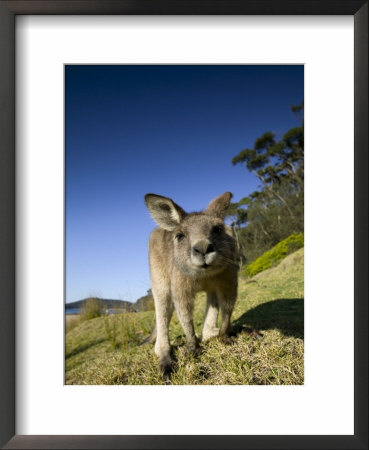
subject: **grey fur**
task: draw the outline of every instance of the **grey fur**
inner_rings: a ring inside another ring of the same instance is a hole
[[[194,352],[199,344],[195,334],[193,322],[193,313],[194,299],[197,292],[204,290],[207,294],[207,303],[202,336],[202,341],[215,336],[228,336],[230,329],[230,321],[237,295],[237,274],[236,247],[231,229],[224,224],[224,218],[232,196],[231,192],[227,192],[212,200],[205,211],[198,213],[187,213],[169,198],[151,194],[145,195],[145,202],[152,216],[159,226],[151,234],[149,242],[149,253],[151,284],[155,303],[156,319],[156,330],[143,342],[152,342],[156,335],[155,352],[159,358],[159,367],[163,373],[170,371],[172,363],[169,336],[169,324],[175,307],[179,319],[186,335],[188,352]],[[219,309],[222,313],[222,321],[220,329],[216,328]]]

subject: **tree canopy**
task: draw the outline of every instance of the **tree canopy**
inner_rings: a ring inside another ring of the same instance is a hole
[[[240,151],[232,160],[232,165],[241,165],[259,179],[261,184],[258,190],[241,199],[237,202],[231,204],[229,215],[232,219],[232,226],[237,236],[238,242],[247,262],[249,262],[263,252],[291,234],[303,231],[304,208],[304,102],[299,105],[292,105],[291,110],[300,124],[285,132],[279,140],[274,133],[269,130],[256,139],[253,148],[247,148]]]

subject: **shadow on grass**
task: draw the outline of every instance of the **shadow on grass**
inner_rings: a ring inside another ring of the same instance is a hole
[[[66,352],[65,357],[65,359],[67,359],[78,354],[83,352],[89,349],[90,348],[100,344],[108,340],[106,339],[100,339],[88,343],[84,345],[79,346],[71,351],[70,352]]]
[[[277,299],[261,304],[256,307],[251,309],[238,318],[232,325],[234,334],[238,334],[248,327],[259,330],[277,329],[286,336],[290,336],[303,339],[304,337],[304,299],[290,298],[284,298],[282,299]]]

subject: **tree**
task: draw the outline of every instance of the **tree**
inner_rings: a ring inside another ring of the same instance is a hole
[[[275,141],[275,134],[269,131],[265,133],[255,141],[254,148],[250,149],[248,148],[243,150],[231,160],[233,165],[240,164],[257,176],[261,182],[264,190],[269,195],[278,199],[281,203],[286,204],[285,200],[279,192],[279,187],[282,182],[287,182],[293,187],[297,195],[303,187],[304,159],[304,123],[302,117],[301,125],[291,129],[285,133],[280,141]],[[291,109],[298,117],[303,111],[303,103],[298,106],[292,105]]]
[[[291,110],[299,121],[300,125],[290,129],[278,141],[274,133],[268,131],[255,140],[254,147],[244,149],[232,159],[233,165],[240,164],[257,177],[261,183],[260,189],[243,198],[238,202],[231,205],[230,214],[234,231],[243,253],[251,253],[244,248],[268,249],[268,245],[272,246],[292,233],[303,231],[303,203],[304,181],[304,120],[303,116],[304,106],[303,102],[299,105],[292,105]]]

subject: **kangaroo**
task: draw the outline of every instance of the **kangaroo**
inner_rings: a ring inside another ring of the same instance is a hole
[[[159,368],[162,373],[171,373],[173,363],[169,338],[169,324],[175,307],[178,317],[186,336],[187,350],[192,353],[196,351],[199,341],[195,334],[193,322],[193,311],[195,294],[200,291],[207,292],[207,304],[201,338],[203,341],[218,335],[224,338],[229,335],[231,316],[237,296],[238,266],[236,259],[236,245],[230,228],[223,223],[232,196],[230,192],[225,193],[211,201],[206,209],[201,212],[187,213],[171,199],[154,194],[146,194],[145,203],[151,215],[159,227],[152,231],[149,241],[149,259],[151,283],[156,315],[156,324],[152,333],[143,343],[156,341],[155,352],[159,359]],[[222,313],[222,320],[220,329],[216,327],[219,309]]]

